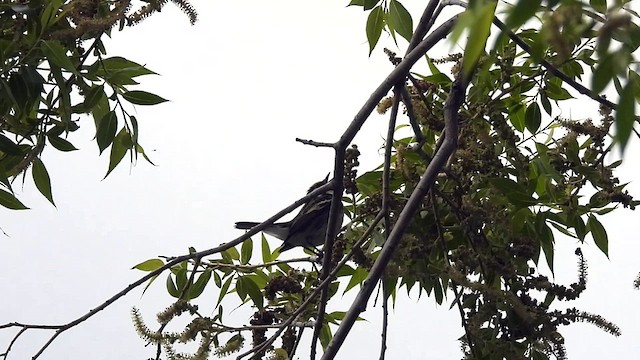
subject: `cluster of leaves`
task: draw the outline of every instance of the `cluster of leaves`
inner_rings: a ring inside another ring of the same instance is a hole
[[[171,268],[166,283],[168,293],[177,299],[175,303],[157,316],[161,329],[153,332],[146,324],[137,310],[133,310],[134,325],[142,338],[149,342],[163,346],[169,359],[204,359],[212,352],[221,357],[241,350],[244,340],[243,332],[250,332],[253,346],[257,347],[265,341],[266,328],[261,326],[276,326],[284,321],[308,299],[311,293],[318,285],[318,272],[314,270],[301,270],[290,267],[290,260],[278,261],[280,255],[279,248],[272,251],[264,235],[261,242],[261,262],[252,266],[253,242],[250,238],[237,247],[233,247],[221,252],[219,257],[193,264],[186,261]],[[272,355],[285,354],[289,357],[293,355],[300,329],[305,327],[315,315],[316,298],[297,318],[295,323],[287,327],[282,336],[282,345],[278,348],[268,347],[255,353],[252,358],[260,358],[268,352]],[[235,293],[242,304],[251,304],[256,310],[250,321],[251,326],[235,327],[225,325],[223,301],[227,296]],[[216,315],[212,317],[202,316],[190,302],[201,295],[211,279],[218,290],[218,296],[212,311]],[[182,332],[162,331],[170,321],[185,313],[192,314],[192,319]],[[345,313],[335,312],[326,316],[321,338],[325,346],[331,338],[330,323],[336,324]],[[166,263],[157,257],[136,265],[135,269],[150,272],[161,268]],[[200,344],[197,351],[192,354],[178,353],[173,346],[177,342],[185,343],[199,340]],[[337,292],[339,283],[335,281],[330,286],[331,297]],[[349,276],[353,274],[348,266],[339,276]],[[310,263],[312,259],[305,258],[294,260]],[[353,279],[347,290],[357,285]],[[228,340],[221,345],[221,338]]]
[[[612,173],[621,162],[608,163],[606,156],[617,142],[623,147],[633,130],[635,101],[639,99],[638,74],[628,68],[640,43],[640,29],[630,18],[637,15],[620,3],[608,8],[595,0],[590,6],[572,1],[549,1],[544,5],[523,1],[507,8],[506,30],[497,37],[490,53],[484,51],[484,42],[471,41],[477,34],[471,33],[464,54],[453,54],[442,60],[426,59],[430,74],[409,76],[402,101],[413,135],[393,140],[386,219],[364,243],[358,242],[380,215],[385,195],[382,170],[373,170],[347,183],[351,197],[344,197],[345,211],[351,221],[335,242],[331,262],[335,267],[349,251],[351,261],[334,270],[336,279],[329,281],[329,298],[338,293],[341,277],[348,292],[364,282],[388,235],[438,149],[444,131],[445,105],[454,82],[444,69],[448,64],[454,76],[463,70],[462,63],[473,63],[476,69],[459,113],[460,125],[456,149],[417,211],[384,274],[385,296],[395,299],[402,288],[428,294],[441,305],[452,292],[452,303],[459,308],[464,325],[463,350],[468,359],[505,358],[547,359],[567,357],[560,326],[586,320],[613,335],[619,335],[617,327],[599,316],[573,308],[558,310],[561,301],[576,299],[587,287],[587,264],[578,249],[578,281],[568,286],[555,284],[541,273],[541,257],[553,273],[555,238],[563,235],[584,242],[591,238],[604,255],[608,254],[608,236],[598,217],[620,208],[634,209],[639,204]],[[243,332],[252,332],[253,358],[261,358],[270,350],[274,358],[292,358],[301,333],[288,319],[301,326],[317,317],[317,299],[312,296],[320,285],[318,271],[292,268],[293,260],[279,260],[279,251],[272,252],[262,237],[262,264],[252,266],[253,242],[249,239],[238,248],[225,249],[217,260],[185,262],[172,268],[167,280],[167,290],[182,303],[198,297],[212,277],[219,296],[211,319],[192,311],[193,321],[182,333],[162,333],[167,322],[159,319],[160,331],[151,332],[138,315],[134,323],[144,338],[157,344],[173,344],[177,339],[202,340],[197,354],[225,354],[242,349]],[[374,49],[383,30],[410,40],[414,32],[410,14],[398,1],[355,0],[350,3],[370,12],[366,29],[370,50]],[[576,120],[553,117],[564,101],[574,98],[572,88],[600,102],[600,111],[590,119]],[[239,328],[223,325],[222,299],[235,292],[242,303],[250,303],[256,310],[249,326]],[[480,22],[488,34],[497,7],[493,1],[474,1],[460,18],[454,36]],[[339,324],[345,313],[333,312],[325,315],[318,338],[325,347],[332,337],[330,324]],[[598,94],[611,82],[620,97],[614,117],[612,104]],[[278,348],[264,347],[268,326],[276,327],[283,344]],[[146,272],[161,269],[165,261],[154,259],[136,266]],[[592,91],[579,85],[587,71],[593,75]],[[382,113],[399,101],[388,97],[377,106]],[[539,28],[519,28],[535,15]],[[357,157],[348,160],[347,173],[353,175]],[[613,46],[624,55],[619,58],[611,55]],[[223,333],[230,340],[223,346],[218,341]],[[176,353],[170,346],[166,354]]]
[[[138,85],[136,78],[155,73],[141,65],[121,57],[105,57],[106,51],[102,41],[103,35],[109,35],[113,27],[119,24],[121,29],[127,25],[133,25],[162,7],[167,1],[152,1],[136,11],[131,11],[131,0],[106,1],[92,0],[41,0],[0,4],[0,131],[0,206],[11,209],[23,209],[27,208],[13,194],[11,183],[18,175],[25,174],[30,165],[36,187],[50,202],[54,203],[49,175],[40,155],[48,147],[64,152],[78,150],[67,138],[70,133],[79,130],[82,114],[92,114],[96,131],[95,139],[100,153],[111,147],[110,159],[107,175],[119,164],[128,152],[133,162],[139,154],[148,160],[139,141],[138,120],[125,109],[124,102],[139,105],[154,105],[167,101],[161,97],[141,90],[129,90],[129,86]],[[196,18],[195,12],[187,2],[179,0],[178,4],[193,22]]]

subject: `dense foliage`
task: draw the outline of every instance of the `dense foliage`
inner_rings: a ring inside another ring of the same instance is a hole
[[[10,209],[23,209],[27,208],[12,193],[11,183],[18,175],[25,174],[30,165],[36,187],[50,202],[54,203],[49,175],[40,157],[47,148],[65,152],[78,150],[68,139],[69,134],[79,129],[86,120],[85,113],[93,116],[96,132],[95,140],[101,153],[111,146],[107,176],[119,163],[128,152],[133,162],[139,154],[149,161],[138,141],[139,129],[137,118],[129,113],[125,104],[154,105],[167,101],[161,97],[141,90],[128,90],[139,82],[135,78],[155,73],[139,64],[121,57],[107,57],[102,37],[110,34],[113,27],[133,26],[165,5],[167,1],[151,1],[131,12],[132,0],[112,1],[90,0],[41,0],[25,2],[0,3],[0,130],[0,187],[0,205]],[[186,13],[192,23],[196,21],[196,12],[187,2],[176,0],[176,4]]]
[[[621,161],[608,162],[612,148],[623,149],[635,129],[635,102],[640,100],[640,76],[632,69],[640,38],[640,29],[630,1],[519,1],[513,4],[490,1],[429,1],[416,27],[408,10],[397,0],[353,0],[350,5],[367,11],[366,34],[372,53],[384,31],[401,47],[404,39],[410,42],[404,57],[385,49],[393,71],[362,108],[339,141],[329,144],[301,139],[306,144],[336,149],[333,190],[343,195],[344,213],[331,212],[330,225],[341,215],[351,219],[335,237],[329,230],[321,268],[315,256],[288,260],[262,236],[258,250],[251,236],[313,197],[311,193],[241,237],[219,247],[176,257],[150,259],[135,266],[148,274],[102,305],[99,310],[137,286],[154,281],[167,270],[166,289],[177,300],[157,315],[158,326],[153,330],[137,309],[133,309],[133,323],[143,339],[156,345],[156,359],[163,353],[170,359],[203,359],[244,350],[241,357],[281,359],[293,358],[304,329],[313,326],[311,358],[315,358],[317,339],[324,348],[323,359],[333,359],[376,285],[383,291],[384,304],[414,289],[441,304],[449,300],[459,311],[464,328],[461,343],[465,359],[567,359],[561,326],[584,320],[614,335],[620,334],[616,325],[585,309],[568,308],[561,302],[578,298],[587,286],[587,262],[576,248],[576,282],[568,285],[557,284],[543,274],[544,264],[554,272],[554,240],[562,236],[593,243],[607,255],[609,238],[599,218],[615,210],[640,205],[613,173]],[[124,58],[105,58],[100,37],[116,24],[132,25],[167,2],[155,1],[128,15],[129,2],[73,1],[4,6],[1,37],[2,62],[0,107],[4,136],[0,137],[2,183],[10,191],[10,180],[31,166],[38,189],[53,202],[47,172],[38,157],[47,143],[62,152],[76,149],[63,136],[78,129],[77,114],[92,113],[96,126],[96,140],[101,152],[111,145],[110,173],[127,152],[145,155],[137,141],[138,121],[124,109],[122,100],[141,105],[159,104],[165,99],[139,90],[128,90],[136,77],[153,72]],[[389,113],[389,127],[382,166],[357,176],[359,149],[350,142],[376,106],[379,113]],[[596,102],[601,110],[587,119],[561,118],[559,108],[580,94],[583,100]],[[227,313],[221,302],[237,296],[239,302],[256,310],[248,327],[226,324]],[[346,291],[358,291],[358,296],[350,309],[325,309],[328,298]],[[434,59],[428,52],[448,39],[462,43],[465,51]],[[201,312],[195,300],[205,291],[217,292],[217,302]],[[5,190],[0,203],[9,208],[25,207]],[[199,342],[196,352],[184,355],[177,344]],[[191,316],[188,326],[180,327],[171,322],[181,316]],[[195,22],[195,12],[186,2],[176,2]],[[449,19],[440,19],[447,6],[460,11]],[[428,71],[410,71],[418,60]],[[601,94],[609,89],[615,102]],[[384,329],[381,354],[384,359]]]

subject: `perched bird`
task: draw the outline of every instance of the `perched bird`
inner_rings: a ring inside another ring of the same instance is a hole
[[[324,244],[329,215],[333,193],[331,189],[326,192],[318,195],[308,200],[297,215],[291,220],[287,222],[275,223],[264,229],[263,232],[269,235],[276,237],[284,242],[280,250],[282,252],[289,250],[295,247],[301,246],[311,250],[317,246]],[[239,229],[249,230],[259,224],[258,222],[236,222],[235,227]],[[329,175],[322,180],[312,185],[307,192],[307,194],[327,183]],[[340,213],[337,226],[340,227],[343,220],[342,211],[342,205],[340,202]]]

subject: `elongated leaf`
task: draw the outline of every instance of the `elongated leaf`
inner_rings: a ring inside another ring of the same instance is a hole
[[[388,18],[389,24],[396,31],[404,38],[408,41],[410,41],[413,34],[413,26],[412,19],[410,14],[407,10],[399,1],[395,0],[391,0],[389,7],[389,14]]]
[[[104,91],[104,85],[100,85],[98,86],[93,86],[85,95],[85,99],[83,105],[87,112],[91,112],[94,106],[96,106],[100,100],[103,96],[106,98]]]
[[[367,20],[366,27],[366,33],[370,51],[369,55],[371,54],[377,43],[384,27],[384,11],[380,6],[376,6],[370,13]]]
[[[158,277],[161,274],[157,274],[150,279],[149,280],[146,285],[142,292],[142,296],[150,286]]]
[[[61,151],[65,152],[78,150],[75,146],[68,141],[64,139],[57,136],[47,136],[50,144],[55,148]]]
[[[126,153],[131,147],[131,139],[129,134],[124,127],[123,127],[114,140],[112,144],[109,167],[105,177],[106,178],[120,162]]]
[[[633,82],[629,81],[625,86],[621,94],[615,118],[616,132],[616,139],[619,143],[621,147],[621,151],[623,152],[625,148],[633,128],[635,121],[635,96],[634,92],[636,88]]]
[[[541,113],[540,108],[537,102],[532,102],[527,108],[525,112],[525,123],[528,130],[533,134],[535,134],[539,128],[541,123]]]
[[[224,283],[221,289],[220,290],[219,296],[217,302],[216,307],[218,307],[223,299],[226,295],[233,279],[232,277],[229,277]]]
[[[509,15],[506,21],[506,26],[512,29],[518,28],[535,15],[541,4],[541,0],[518,0],[515,6],[509,11]]]
[[[246,283],[245,278],[244,276],[239,276],[236,281],[236,292],[243,303],[247,296],[247,291],[245,283]]]
[[[149,272],[154,271],[164,266],[164,261],[160,260],[162,259],[154,258],[156,259],[150,259],[138,264],[131,268],[133,269],[137,269],[142,271]]]
[[[43,163],[40,159],[36,157],[33,162],[32,175],[35,184],[37,188],[40,192],[46,198],[55,206],[52,196],[52,192],[50,178],[48,173]]]
[[[475,12],[474,20],[469,29],[469,35],[463,56],[463,69],[466,75],[470,74],[481,55],[484,52],[487,39],[488,38],[496,7],[497,1],[489,1],[480,7],[478,10],[472,9],[466,10]]]
[[[130,77],[134,77],[151,74],[157,74],[150,70],[139,64],[125,58],[121,57],[111,57],[103,60],[99,60],[92,66],[96,66],[97,70],[97,74],[102,77],[106,74],[119,72],[122,73],[126,73],[126,75]]]
[[[117,129],[118,121],[115,111],[109,111],[100,121],[97,130],[96,137],[96,141],[99,147],[100,154],[110,145],[111,145],[115,137]]]
[[[603,14],[606,12],[607,8],[607,1],[605,0],[589,0],[589,3],[592,8],[598,12]]]
[[[273,259],[271,256],[271,252],[269,244],[264,235],[263,233],[261,239],[261,243],[262,257],[263,263],[267,263],[273,261]]]
[[[603,91],[606,86],[607,86],[614,76],[614,55],[608,54],[601,59],[600,58],[598,62],[593,73],[592,82],[592,89],[595,93],[599,93]]]
[[[41,15],[40,18],[41,29],[44,30],[51,25],[55,24],[57,21],[56,14],[64,1],[65,0],[51,0],[47,2],[47,5]]]
[[[44,54],[50,62],[75,74],[79,75],[77,70],[67,55],[67,49],[59,41],[55,40],[43,40],[41,48]]]
[[[240,258],[240,254],[236,248],[234,247],[233,247],[224,251],[224,253],[228,254],[229,257],[233,260],[234,260],[238,261]]]
[[[69,87],[70,84],[66,80],[63,75],[60,67],[53,63],[50,67],[53,76],[59,89],[61,104],[59,108],[59,114],[64,124],[69,124],[71,121],[71,110],[72,112],[70,96],[71,91]]]
[[[200,296],[203,292],[211,277],[212,269],[206,269],[197,279],[190,289],[189,294],[189,299],[194,299]]]
[[[20,202],[15,196],[10,193],[0,189],[0,205],[6,208],[14,210],[21,210],[28,209],[25,205]]]
[[[596,217],[590,214],[589,214],[587,223],[587,227],[590,231],[593,237],[595,243],[598,248],[608,257],[608,237],[605,229],[602,224],[598,221]]]
[[[253,243],[251,238],[249,238],[242,243],[241,251],[240,262],[243,265],[247,264],[250,260],[252,255],[253,249]]]
[[[330,329],[328,323],[324,323],[322,326],[319,337],[323,349],[326,349],[331,340],[333,335],[332,334]]]
[[[22,151],[20,147],[15,143],[4,135],[0,134],[0,151],[4,152],[6,154],[17,156],[18,156],[22,155]]]
[[[122,94],[123,97],[128,101],[133,104],[142,105],[155,105],[164,102],[169,101],[159,96],[145,91],[133,90],[135,91],[129,91]]]
[[[260,310],[263,308],[263,303],[264,299],[261,290],[251,276],[245,276],[241,278],[243,283],[243,288],[251,299],[256,307]]]
[[[367,270],[361,267],[358,267],[352,276],[347,286],[344,291],[344,293],[348,292],[351,289],[365,280],[368,274]]]
[[[176,298],[180,298],[180,291],[177,289],[172,277],[172,273],[169,273],[166,283],[167,290],[170,295]]]

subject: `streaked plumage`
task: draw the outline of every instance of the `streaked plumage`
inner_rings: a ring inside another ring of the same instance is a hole
[[[330,190],[313,198],[312,198],[305,204],[297,215],[291,221],[273,224],[262,231],[265,233],[284,241],[281,252],[300,246],[307,248],[314,248],[324,244],[333,192],[334,191]],[[236,222],[235,227],[239,229],[250,229],[259,224],[258,222]],[[328,182],[328,174],[325,179],[312,185],[308,191],[307,194]],[[343,217],[341,213],[338,220],[341,227]]]

